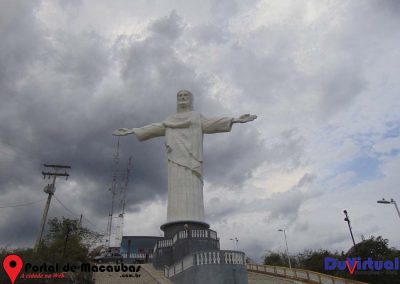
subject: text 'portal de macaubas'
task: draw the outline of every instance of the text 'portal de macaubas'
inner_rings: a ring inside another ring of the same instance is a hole
[[[199,222],[204,223],[203,178],[203,172],[202,168],[203,160],[203,134],[209,134],[223,132],[230,132],[231,128],[234,123],[245,123],[254,120],[258,116],[247,114],[243,115],[238,118],[226,117],[207,118],[200,113],[193,110],[193,97],[192,93],[186,90],[182,90],[177,93],[177,113],[167,117],[163,122],[154,123],[138,128],[120,128],[112,133],[113,135],[120,136],[135,134],[139,141],[142,141],[161,136],[165,136],[168,161],[168,196],[167,223],[184,222]]]

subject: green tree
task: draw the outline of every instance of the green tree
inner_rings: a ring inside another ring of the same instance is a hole
[[[335,274],[335,271],[326,271],[324,268],[324,262],[326,257],[329,257],[338,259],[339,258],[339,254],[340,253],[336,252],[333,253],[327,250],[320,249],[315,251],[313,250],[306,250],[303,252],[298,254],[298,267],[303,269],[310,270],[322,273],[329,274]]]
[[[89,250],[94,241],[99,239],[100,235],[85,228],[81,227],[78,220],[72,220],[63,217],[62,219],[56,218],[48,220],[48,232],[36,250],[31,248],[25,249],[14,249],[16,250],[4,249],[0,250],[0,256],[2,260],[8,254],[13,253],[18,255],[23,259],[24,263],[31,263],[34,265],[52,265],[59,264],[59,270],[62,270],[62,266],[67,264],[76,266],[80,268],[80,264],[89,262]],[[78,271],[77,273],[69,273],[67,279],[49,279],[49,281],[42,279],[38,280],[26,279],[26,283],[32,284],[39,283],[92,283],[92,277],[91,273],[82,273]],[[7,283],[7,278],[2,279],[3,272],[0,276],[1,283]],[[18,281],[23,282],[23,278]]]
[[[286,266],[288,265],[287,258],[284,257],[281,253],[277,253],[272,251],[269,251],[267,255],[265,255],[264,259],[264,263],[265,265],[280,266]]]
[[[381,236],[376,237],[372,236],[370,238],[362,241],[354,246],[346,253],[346,257],[359,257],[363,260],[367,260],[368,258],[372,258],[372,260],[381,261],[392,260],[392,261],[396,258],[400,258],[400,251],[395,248],[389,247],[389,241]],[[385,284],[400,283],[400,271],[383,271],[375,272],[377,271],[358,272],[356,271],[352,277],[353,279],[370,283]]]

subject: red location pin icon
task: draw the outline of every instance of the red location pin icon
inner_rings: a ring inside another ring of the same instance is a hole
[[[13,284],[14,284],[15,281],[23,266],[23,262],[21,258],[17,255],[13,254],[6,256],[4,260],[3,261],[3,267],[6,272],[8,275],[12,283]]]

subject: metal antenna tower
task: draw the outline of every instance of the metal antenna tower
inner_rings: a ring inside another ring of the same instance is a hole
[[[120,215],[122,215],[123,218],[124,216],[125,211],[126,197],[126,192],[128,187],[130,174],[131,168],[132,156],[130,156],[128,160],[127,170],[126,174],[125,185],[123,189],[121,194],[122,196],[121,201],[122,211]]]
[[[122,188],[121,186],[120,195],[120,206],[121,212],[118,216],[118,222],[115,229],[115,241],[119,243],[122,241],[123,231],[124,225],[125,203],[126,205],[126,192],[128,187],[130,174],[131,166],[132,156],[130,156],[128,162],[126,175],[125,180],[125,184]]]
[[[114,206],[115,196],[117,193],[117,186],[118,188],[117,181],[118,172],[119,156],[119,151],[120,141],[118,136],[117,142],[116,151],[114,155],[114,167],[113,171],[112,184],[110,189],[112,196],[111,209],[109,214],[108,231],[108,247],[112,246],[111,245],[112,227],[112,221],[114,213]]]
[[[52,197],[54,194],[56,189],[55,184],[56,178],[60,176],[66,177],[66,181],[70,175],[67,173],[67,169],[71,169],[71,167],[69,166],[61,165],[57,165],[51,164],[53,165],[44,164],[43,166],[46,168],[51,168],[54,170],[50,171],[42,171],[42,173],[44,180],[47,176],[49,180],[52,176],[53,180],[52,183],[44,187],[44,192],[48,194],[48,198],[44,209],[43,214],[41,221],[41,227],[39,235],[35,245],[35,249],[39,249],[38,248],[41,242],[46,222],[50,204]],[[64,171],[62,172],[59,171]]]

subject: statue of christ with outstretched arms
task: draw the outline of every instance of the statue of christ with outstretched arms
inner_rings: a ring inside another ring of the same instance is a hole
[[[153,123],[142,127],[129,129],[127,128],[120,128],[112,133],[116,136],[123,136],[131,134],[135,134],[138,140],[142,141],[161,136],[165,136],[166,142],[165,141],[168,159],[168,196],[167,223],[175,222],[192,221],[204,222],[203,179],[203,173],[202,169],[203,159],[203,134],[209,134],[223,132],[230,132],[231,128],[234,123],[245,123],[254,120],[258,116],[247,114],[243,115],[238,118],[224,117],[207,118],[198,112],[193,110],[193,97],[192,93],[186,90],[182,90],[177,93],[177,113],[167,117],[164,121],[157,123]]]

